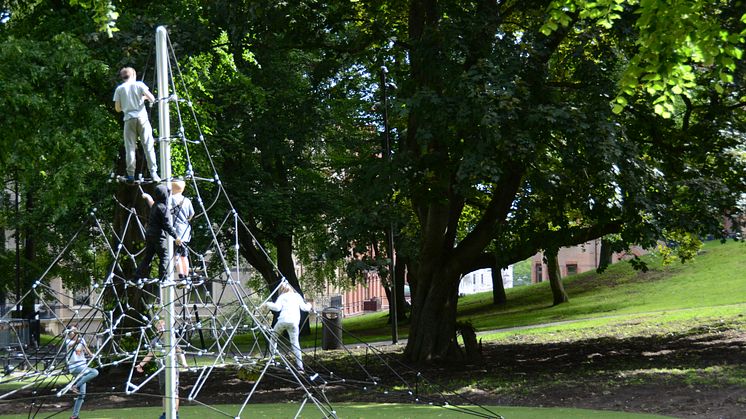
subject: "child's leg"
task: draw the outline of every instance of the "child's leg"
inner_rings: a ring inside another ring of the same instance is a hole
[[[186,243],[182,243],[182,245],[177,247],[175,251],[175,259],[176,271],[180,278],[187,277],[189,273],[188,254],[188,250],[186,246]]]
[[[181,270],[185,276],[188,276],[189,272],[189,261],[187,256],[181,256],[180,260]]]
[[[150,266],[152,259],[156,252],[156,245],[150,240],[146,240],[146,247],[141,261],[136,270],[136,278],[146,278],[150,276]]]
[[[168,261],[167,257],[168,249],[168,244],[167,239],[159,239],[156,251],[158,255],[159,259],[159,267],[158,274],[160,280],[165,280],[168,273]]]

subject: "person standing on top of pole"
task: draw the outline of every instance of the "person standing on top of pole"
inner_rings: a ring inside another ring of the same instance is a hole
[[[127,180],[133,182],[136,168],[136,149],[138,136],[140,139],[151,176],[155,183],[161,180],[158,174],[152,129],[144,103],[146,99],[152,103],[156,101],[148,86],[141,82],[136,80],[136,70],[131,67],[125,67],[120,70],[119,74],[123,82],[116,88],[113,98],[116,111],[124,113],[124,127],[123,132],[125,149]]]

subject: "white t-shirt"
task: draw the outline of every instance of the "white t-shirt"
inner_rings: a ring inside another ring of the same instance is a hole
[[[147,115],[144,104],[144,93],[150,90],[145,84],[139,81],[127,81],[118,86],[115,91],[113,99],[114,102],[119,101],[122,110],[124,114],[124,120],[126,121],[133,118],[138,118],[141,116]]]
[[[280,313],[277,319],[277,323],[288,323],[299,324],[300,320],[300,310],[308,312],[311,308],[310,304],[305,302],[301,296],[301,295],[295,292],[285,292],[279,296],[275,302],[267,302],[265,305],[274,311],[279,311]]]
[[[85,355],[86,353],[84,346],[85,346],[85,340],[81,337],[79,341],[76,344],[75,339],[66,339],[65,344],[67,352],[67,358],[68,368],[71,370],[81,367],[85,367],[86,363],[87,363]]]
[[[189,242],[191,239],[191,226],[189,221],[195,214],[193,206],[190,200],[179,193],[171,196],[171,204],[174,227],[178,238],[182,240],[182,242]]]

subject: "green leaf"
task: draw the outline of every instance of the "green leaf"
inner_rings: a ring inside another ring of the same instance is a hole
[[[724,82],[725,83],[732,83],[734,79],[733,75],[724,71],[721,71],[720,74],[720,80]]]

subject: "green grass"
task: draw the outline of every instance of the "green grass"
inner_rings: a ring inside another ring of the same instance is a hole
[[[695,261],[663,266],[656,255],[645,256],[651,270],[646,273],[635,271],[626,263],[616,263],[603,274],[589,272],[564,279],[564,284],[571,302],[557,306],[551,306],[552,296],[547,282],[507,290],[508,303],[502,307],[493,306],[490,292],[463,297],[459,301],[459,320],[471,322],[481,332],[480,340],[510,343],[575,342],[612,336],[619,339],[668,334],[684,336],[702,331],[724,330],[746,332],[746,261],[744,244],[709,242]],[[659,379],[663,376],[695,385],[721,385],[725,384],[743,386],[746,381],[746,371],[731,365],[713,365],[702,368],[686,364],[661,365],[651,368],[644,365],[631,364],[621,370],[613,382]],[[333,403],[341,418],[410,418],[455,417],[455,413],[438,407],[391,404],[349,403]],[[493,407],[493,411],[509,418],[652,418],[660,416],[559,408],[555,409],[508,407]],[[355,334],[369,342],[390,340],[390,326],[386,324],[387,312],[344,318],[343,328],[351,333],[345,337],[346,344],[356,343],[351,334]],[[293,417],[298,407],[296,402],[283,404],[250,404],[241,416],[277,418]],[[154,407],[85,411],[85,418],[128,418],[157,417],[161,409]],[[520,383],[509,377],[481,377],[484,385],[493,389],[503,386],[511,391],[520,391]],[[181,419],[219,417],[218,413],[202,406],[182,406]],[[563,380],[585,380],[584,375],[570,376],[564,377],[534,376],[535,380],[550,384],[563,384]],[[306,346],[320,345],[321,333],[312,328],[312,333],[303,340]],[[301,417],[318,417],[318,409],[307,405]],[[217,407],[229,413],[237,413],[237,406]],[[402,324],[399,337],[406,338],[407,326]],[[474,383],[468,377],[461,387],[467,388]],[[24,414],[4,416],[0,418],[26,418]]]
[[[38,376],[0,384],[0,394],[3,392],[18,389],[30,384],[35,387],[41,387],[49,385],[54,386],[63,386],[67,384],[73,376],[69,374],[62,374],[58,376],[48,377]],[[7,376],[2,378],[7,380]]]
[[[570,302],[552,307],[552,297],[548,282],[506,290],[508,303],[500,307],[492,305],[491,292],[466,296],[459,299],[458,320],[471,322],[478,331],[484,331],[571,321],[578,323],[545,327],[530,332],[523,330],[517,333],[546,333],[551,331],[584,328],[596,328],[606,324],[611,327],[630,322],[640,322],[652,327],[658,322],[673,322],[696,318],[736,318],[746,310],[746,272],[745,244],[736,242],[721,243],[714,241],[707,242],[697,258],[684,264],[679,263],[663,266],[658,255],[652,254],[644,257],[651,269],[645,273],[633,270],[628,263],[622,262],[613,265],[603,274],[588,272],[563,279]],[[387,313],[376,313],[344,319],[343,328],[369,341],[384,341],[390,339],[390,326],[386,325]],[[481,338],[499,339],[514,332],[490,334]],[[400,330],[400,337],[405,338],[408,330],[405,324]],[[354,342],[352,338],[345,338],[346,343]]]
[[[370,419],[381,418],[438,418],[471,417],[448,408],[429,406],[419,406],[400,404],[355,403],[334,404],[338,417],[351,419],[360,418]],[[598,419],[641,419],[666,418],[663,416],[617,412],[563,408],[529,408],[492,406],[488,409],[509,419],[532,419],[536,418],[571,419],[591,418]],[[100,409],[93,411],[81,410],[81,416],[87,419],[141,419],[145,417],[157,417],[161,412],[161,408],[144,408]],[[249,404],[240,417],[267,418],[293,418],[299,407],[298,402],[281,404]],[[180,409],[179,415],[181,419],[199,419],[225,416],[215,410],[199,406],[185,406]],[[320,412],[315,406],[307,405],[300,416],[304,418],[319,417]],[[235,415],[239,408],[236,404],[228,406],[216,406],[216,409]],[[0,419],[26,419],[28,414],[2,415]]]

